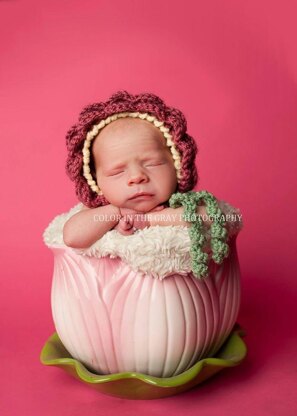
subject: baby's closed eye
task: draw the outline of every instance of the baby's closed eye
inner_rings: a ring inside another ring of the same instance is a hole
[[[115,176],[119,175],[125,171],[123,170],[118,170],[120,171],[116,171],[108,174],[107,176]]]
[[[162,165],[166,163],[164,160],[160,160],[158,161],[150,161],[145,163],[144,166],[146,167],[157,166]]]

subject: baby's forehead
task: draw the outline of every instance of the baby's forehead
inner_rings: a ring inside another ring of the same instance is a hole
[[[123,138],[134,137],[139,138],[139,144],[145,144],[146,140],[151,138],[150,142],[155,142],[161,147],[166,147],[166,140],[164,136],[161,131],[150,122],[146,120],[138,119],[128,117],[115,120],[103,128],[95,139],[93,145],[94,148],[102,147],[102,145],[108,148],[121,142]]]
[[[145,120],[129,118],[115,120],[105,127],[104,127],[95,139],[92,146],[92,154],[94,158],[95,166],[100,165],[107,165],[112,154],[112,160],[120,160],[121,158],[136,157],[146,158],[158,156],[158,157],[171,155],[170,149],[167,145],[166,140],[162,132],[150,122]]]
[[[155,127],[152,123],[146,120],[143,120],[139,118],[126,117],[124,118],[120,118],[112,122],[103,129],[101,133],[105,135],[114,133],[120,131],[144,130],[148,131],[146,132],[151,132],[151,134],[159,134],[163,136],[159,129]]]

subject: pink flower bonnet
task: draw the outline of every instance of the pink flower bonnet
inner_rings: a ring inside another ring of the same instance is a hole
[[[68,153],[66,168],[67,174],[75,184],[76,194],[78,198],[82,203],[90,208],[94,208],[109,203],[100,190],[91,169],[92,161],[90,149],[92,141],[103,127],[118,118],[127,117],[137,117],[151,122],[162,132],[171,151],[177,173],[177,192],[186,192],[192,190],[197,183],[198,177],[195,161],[197,150],[196,144],[192,137],[187,134],[187,125],[186,120],[182,112],[175,108],[167,106],[162,99],[151,93],[143,93],[135,95],[130,94],[126,91],[117,91],[105,102],[101,102],[88,105],[81,112],[77,123],[71,127],[66,136],[66,142]]]

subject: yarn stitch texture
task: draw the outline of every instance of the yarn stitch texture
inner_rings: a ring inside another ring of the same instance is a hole
[[[180,177],[178,180],[177,192],[186,192],[192,190],[195,186],[198,179],[198,175],[195,163],[195,159],[197,152],[197,146],[194,140],[187,132],[187,123],[185,117],[181,111],[173,107],[167,106],[163,100],[157,96],[151,93],[143,93],[135,95],[130,94],[126,91],[119,91],[114,94],[105,102],[100,102],[88,105],[82,111],[79,116],[78,122],[71,127],[66,136],[66,142],[68,154],[66,165],[66,172],[70,179],[74,182],[77,197],[83,204],[90,208],[94,208],[100,206],[110,204],[105,196],[97,193],[96,183],[91,182],[93,190],[84,176],[83,171],[84,160],[83,149],[87,134],[92,131],[93,127],[99,124],[100,122],[119,113],[132,112],[144,113],[155,117],[158,121],[163,122],[163,127],[169,129],[168,134],[172,135],[172,141],[176,150],[180,156]],[[92,174],[88,179],[92,182]],[[87,160],[88,154],[85,155]]]
[[[199,279],[207,277],[209,273],[208,262],[208,254],[202,251],[205,245],[206,239],[203,233],[203,221],[199,214],[196,213],[197,205],[200,205],[204,202],[206,206],[206,213],[213,221],[210,227],[211,235],[211,240],[212,258],[215,263],[221,264],[225,258],[229,256],[229,245],[226,243],[228,234],[226,227],[226,222],[215,197],[209,191],[201,191],[197,192],[191,191],[186,193],[176,193],[172,195],[169,201],[170,207],[175,208],[183,206],[184,210],[182,217],[185,221],[192,224],[189,230],[189,234],[191,242],[190,254],[192,263],[192,271],[195,277]]]

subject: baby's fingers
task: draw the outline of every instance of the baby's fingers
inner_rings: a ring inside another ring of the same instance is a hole
[[[121,234],[127,236],[125,235],[130,235],[134,234],[134,232],[133,227],[127,230],[118,229],[118,232]]]
[[[133,224],[131,220],[125,216],[121,218],[115,229],[123,235],[130,235],[134,233],[133,226]]]
[[[130,221],[132,220],[125,216],[124,217],[120,219],[119,224],[121,228],[122,229],[124,230],[128,230],[133,227],[133,221]]]

